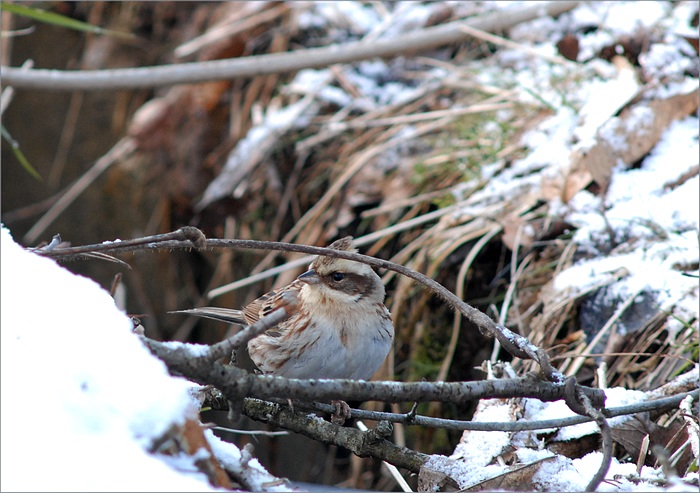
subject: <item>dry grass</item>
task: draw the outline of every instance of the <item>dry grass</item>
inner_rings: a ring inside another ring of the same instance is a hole
[[[515,90],[477,84],[470,64],[479,47],[465,43],[449,61],[421,58],[389,64],[395,79],[417,88],[412,98],[363,110],[325,103],[262,153],[230,197],[198,211],[195,204],[234,148],[273,108],[285,108],[303,98],[298,89],[288,87],[292,77],[273,75],[171,88],[160,94],[162,105],[151,126],[140,126],[139,151],[112,169],[109,181],[120,190],[144,220],[123,233],[153,234],[191,223],[203,229],[208,237],[237,237],[325,245],[341,235],[354,234],[365,253],[398,262],[431,276],[472,304],[547,350],[559,370],[591,385],[604,362],[606,385],[645,390],[657,388],[697,360],[697,320],[676,321],[659,311],[632,335],[614,333],[625,304],[609,317],[595,338],[587,338],[579,318],[582,301],[619,277],[568,297],[555,296],[550,285],[557,274],[575,261],[577,246],[542,201],[542,194],[532,176],[509,177],[513,186],[507,194],[495,195],[483,175],[483,165],[490,165],[490,177],[503,176],[511,163],[526,154],[519,138],[551,113],[545,104],[537,107],[522,105]],[[233,287],[216,290],[216,304],[239,307],[274,286],[288,283],[305,261],[293,262],[290,270],[278,266],[296,258],[275,253],[262,256],[229,252],[190,257],[134,259],[135,272],[128,281],[137,310],[151,315],[151,328],[162,338],[210,342],[223,336],[222,328],[200,322],[162,317],[169,310],[207,304],[212,289],[234,282]],[[483,360],[509,357],[410,280],[391,272],[382,274],[390,295],[387,301],[396,324],[396,346],[380,377],[401,380],[467,380],[479,377]],[[235,4],[191,6],[192,17],[206,32],[190,42],[192,26],[181,24],[166,34],[166,21],[154,21],[154,30],[181,55],[199,60],[292,50],[302,42],[296,7],[274,3],[241,12]],[[436,438],[434,430],[407,430],[397,425],[395,441],[426,452],[450,453],[455,436]],[[354,103],[368,97],[349,74],[353,67],[331,66],[330,85],[352,95]],[[420,410],[434,416],[469,418],[469,409],[443,409],[436,404]],[[364,476],[357,467],[352,474],[354,486],[377,485],[379,474],[369,474],[365,464]],[[119,23],[138,22],[125,3]],[[166,7],[153,5],[153,16],[173,17]],[[71,140],[76,115],[71,112],[64,139]],[[65,158],[60,152],[52,181],[58,181]],[[517,371],[533,370],[531,363],[513,362]],[[435,64],[446,72],[441,79],[430,74]],[[608,342],[600,347],[596,337]]]

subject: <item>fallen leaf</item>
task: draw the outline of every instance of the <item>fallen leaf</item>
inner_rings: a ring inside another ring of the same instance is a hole
[[[493,491],[497,490],[514,491],[537,491],[536,487],[533,483],[533,477],[537,474],[544,463],[553,461],[556,457],[548,457],[528,464],[515,466],[510,470],[493,478],[481,482],[475,485],[465,489],[462,491]]]

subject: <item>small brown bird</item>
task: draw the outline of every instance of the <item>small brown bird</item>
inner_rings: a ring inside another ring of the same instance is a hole
[[[187,310],[186,313],[214,318],[244,325],[252,324],[281,305],[281,296],[296,296],[296,309],[288,319],[248,342],[248,350],[252,360],[263,373],[291,378],[310,379],[326,378],[335,379],[369,379],[378,370],[392,347],[394,328],[390,313],[384,304],[385,290],[381,279],[368,265],[343,259],[320,256],[312,262],[309,269],[287,286],[270,292],[253,301],[241,311],[222,308]],[[352,237],[348,236],[332,243],[328,248],[355,252]]]

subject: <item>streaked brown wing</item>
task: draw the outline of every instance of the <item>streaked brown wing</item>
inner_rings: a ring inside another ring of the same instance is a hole
[[[288,305],[290,296],[296,298],[303,285],[301,281],[295,280],[289,285],[278,290],[271,291],[258,298],[249,304],[242,310],[231,309],[218,307],[204,307],[185,310],[173,311],[168,313],[179,313],[192,315],[240,325],[252,325],[261,318],[268,315],[280,307]],[[270,329],[266,333],[274,337],[279,337],[281,333],[278,326]]]
[[[301,281],[296,280],[286,286],[277,290],[273,290],[265,294],[253,301],[244,308],[242,312],[245,319],[248,324],[253,324],[261,318],[268,315],[277,309],[287,304],[281,297],[291,295],[296,297],[303,286]]]

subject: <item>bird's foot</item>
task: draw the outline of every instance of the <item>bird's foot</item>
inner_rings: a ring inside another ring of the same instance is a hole
[[[335,412],[331,416],[331,422],[342,426],[345,422],[351,415],[351,409],[348,404],[344,401],[340,400],[332,400],[331,403],[335,408]]]

